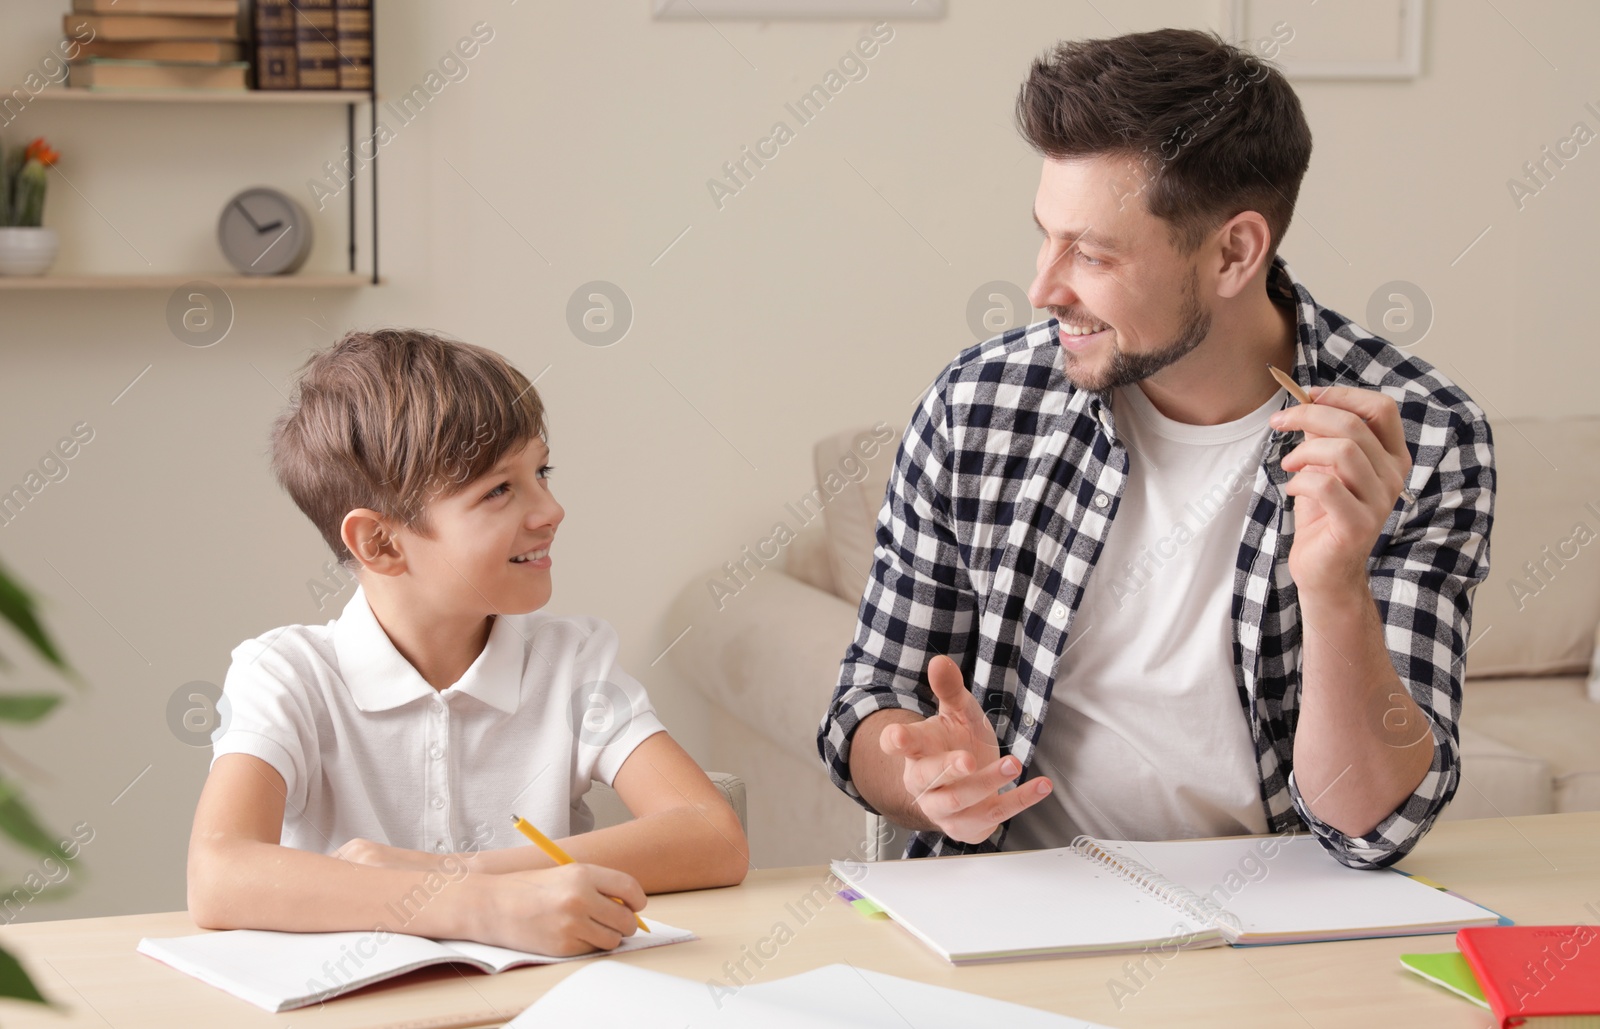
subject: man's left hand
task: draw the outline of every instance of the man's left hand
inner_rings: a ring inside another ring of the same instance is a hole
[[[1270,423],[1279,430],[1304,432],[1304,441],[1282,459],[1282,467],[1292,475],[1284,491],[1295,498],[1295,536],[1289,558],[1291,575],[1302,592],[1366,587],[1366,561],[1404,488],[1412,466],[1397,405],[1393,399],[1375,391],[1346,387],[1313,387],[1313,404],[1292,406],[1273,415]]]

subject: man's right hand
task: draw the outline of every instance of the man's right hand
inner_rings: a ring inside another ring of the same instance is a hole
[[[902,781],[913,806],[945,835],[965,843],[978,843],[988,838],[998,825],[1046,797],[1054,787],[1042,776],[1003,794],[999,788],[1015,780],[1021,771],[1020,761],[1011,755],[1000,757],[996,734],[973,694],[966,688],[959,666],[947,656],[934,657],[928,667],[929,681],[938,703],[937,715],[920,721],[897,722],[884,728],[878,739],[884,754],[903,759]]]

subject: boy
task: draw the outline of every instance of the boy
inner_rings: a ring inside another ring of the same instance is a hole
[[[321,626],[290,625],[235,648],[224,688],[225,717],[196,814],[188,861],[188,909],[200,927],[324,931],[374,928],[565,955],[612,948],[633,931],[647,893],[738,884],[749,856],[739,820],[698,766],[664,731],[639,683],[616,666],[617,634],[600,619],[539,614],[551,594],[551,545],[565,512],[551,494],[543,405],[527,379],[491,350],[417,331],[394,329],[348,335],[306,363],[293,400],[272,431],[273,472],[360,584],[338,619]],[[593,779],[613,786],[635,820],[595,832],[583,795]],[[560,867],[515,832],[513,811],[557,839],[576,861]]]

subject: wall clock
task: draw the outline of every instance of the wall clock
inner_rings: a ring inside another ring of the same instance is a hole
[[[248,275],[275,275],[292,273],[301,267],[309,255],[313,239],[312,222],[306,210],[297,202],[281,191],[267,187],[254,187],[238,193],[225,206],[218,220],[218,242],[225,257],[240,273]]]

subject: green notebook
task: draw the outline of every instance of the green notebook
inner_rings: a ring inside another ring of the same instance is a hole
[[[1485,1009],[1490,1008],[1469,964],[1459,952],[1452,951],[1447,953],[1421,954],[1404,954],[1399,958],[1407,970],[1444,988]]]

